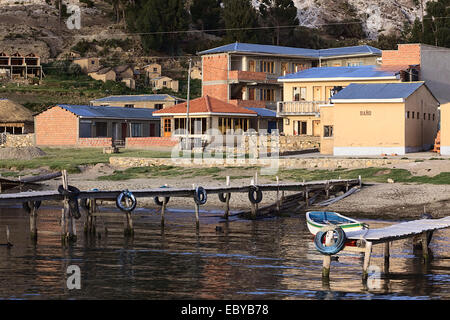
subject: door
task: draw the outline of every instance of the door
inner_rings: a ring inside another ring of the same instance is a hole
[[[166,137],[170,137],[171,135],[171,121],[170,117],[169,119],[165,118],[167,119],[164,119],[164,132],[163,136]]]
[[[320,136],[320,120],[314,120],[312,121],[313,125],[313,136]]]
[[[125,140],[127,136],[127,123],[122,123],[121,125],[122,133],[121,131],[122,135],[121,136],[123,141],[125,141]]]
[[[306,135],[307,133],[307,122],[305,121],[296,121],[296,125],[294,127],[294,135]]]
[[[325,87],[325,95],[326,95],[325,97],[327,102],[328,102],[332,95],[332,93],[331,93],[334,87],[332,86],[329,86]]]
[[[255,90],[257,89],[253,88],[249,88],[248,91],[249,89],[249,100],[255,100]]]
[[[155,125],[154,123],[150,123],[150,129],[149,136],[152,137],[156,136],[155,129]]]
[[[249,71],[254,72],[256,71],[255,65],[255,61],[254,60],[250,60],[249,63]]]
[[[268,133],[272,133],[272,130],[276,130],[277,128],[277,122],[275,121],[268,121]]]
[[[282,62],[281,65],[281,73],[283,76],[287,74],[288,72],[288,63],[286,62]]]
[[[313,101],[322,101],[322,87],[318,86],[314,86],[313,89]]]

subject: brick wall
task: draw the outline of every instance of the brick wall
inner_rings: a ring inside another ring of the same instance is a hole
[[[228,54],[218,54],[216,55],[207,55],[202,57],[203,69],[203,81],[227,80],[228,60]]]
[[[172,147],[177,145],[178,144],[178,140],[177,138],[167,137],[127,137],[126,140],[126,148],[140,148],[163,147]]]
[[[202,89],[203,91],[203,96],[208,95],[223,101],[227,101],[228,99],[228,88],[227,84],[216,84],[214,85],[203,85]]]
[[[110,137],[103,137],[101,138],[79,138],[77,146],[84,147],[98,147],[96,148],[105,147],[111,147],[112,145],[112,138]]]
[[[398,50],[382,50],[382,65],[406,65],[421,64],[421,51],[420,44],[398,44]]]
[[[78,118],[74,114],[59,107],[54,107],[43,112],[35,117],[35,129],[36,145],[47,146],[63,146],[76,145],[78,133],[77,130]]]

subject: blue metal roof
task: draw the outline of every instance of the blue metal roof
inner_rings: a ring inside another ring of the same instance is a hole
[[[145,95],[126,95],[110,96],[97,99],[92,101],[93,102],[120,102],[127,101],[133,102],[154,101],[164,101],[169,98],[177,100],[185,100],[180,98],[179,98],[166,94],[147,94]]]
[[[401,83],[385,83],[363,84],[359,84],[353,83],[349,85],[340,91],[331,98],[332,102],[341,100],[356,99],[392,99],[407,98],[420,87],[425,84],[423,82],[405,82]]]
[[[371,46],[365,45],[361,45],[359,46],[342,47],[336,48],[322,49],[318,50],[319,54],[320,57],[324,57],[324,58],[328,57],[339,56],[353,55],[364,54],[372,54],[381,56],[382,52],[380,49]]]
[[[322,58],[338,56],[365,54],[381,55],[381,50],[367,45],[335,48],[317,50],[313,49],[290,47],[242,43],[235,43],[229,44],[200,52],[198,52],[199,55],[219,53],[230,52],[255,53],[282,55],[305,57],[318,59],[322,57]]]
[[[73,105],[57,105],[66,110],[71,112],[80,117],[89,118],[99,118],[122,119],[130,119],[153,120],[158,120],[159,118],[152,115],[156,109],[144,108],[127,108],[123,107],[101,106],[74,105]]]
[[[247,109],[255,112],[259,115],[257,116],[266,117],[275,117],[277,116],[276,111],[264,108],[257,108],[247,107],[244,109]]]
[[[385,77],[391,77],[396,75],[397,71],[393,71],[381,70],[378,66],[374,65],[367,65],[365,66],[343,67],[317,67],[311,68],[294,73],[283,76],[278,78],[280,80],[298,79],[337,78],[362,78]]]

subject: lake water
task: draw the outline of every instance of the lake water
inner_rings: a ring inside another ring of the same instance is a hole
[[[376,288],[369,288],[361,281],[362,267],[362,255],[341,253],[338,261],[332,261],[330,282],[323,282],[321,278],[322,257],[315,249],[303,215],[252,221],[233,219],[225,223],[218,217],[219,213],[201,213],[200,231],[196,234],[194,212],[172,211],[166,213],[166,227],[161,231],[158,214],[149,210],[139,210],[134,214],[135,236],[131,240],[123,237],[123,215],[112,209],[102,209],[102,212],[116,212],[116,218],[98,217],[97,227],[101,232],[101,238],[84,236],[82,230],[83,218],[77,221],[78,242],[71,246],[62,246],[59,235],[61,208],[40,208],[37,228],[44,233],[39,235],[36,246],[29,238],[29,216],[20,208],[0,208],[0,244],[6,242],[5,229],[7,224],[11,231],[12,249],[0,245],[0,299],[314,299],[450,299],[450,229],[435,232],[431,245],[435,258],[428,265],[424,265],[421,258],[413,254],[411,241],[395,241],[391,247],[390,275],[382,278]],[[68,290],[66,283],[68,277],[67,268],[71,265],[79,266],[81,273],[81,289]],[[375,245],[371,265],[383,267],[383,245]],[[363,220],[373,228],[392,224],[392,221]],[[216,226],[222,226],[222,232],[216,230]],[[106,226],[108,230],[107,235],[103,232]]]

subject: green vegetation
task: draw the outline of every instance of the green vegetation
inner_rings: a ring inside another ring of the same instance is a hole
[[[65,169],[70,173],[79,173],[80,171],[79,166],[88,165],[94,165],[100,163],[109,163],[110,154],[103,154],[102,149],[92,148],[60,148],[41,148],[47,155],[42,157],[31,159],[33,160],[2,160],[0,163],[0,168],[8,169],[12,171],[21,171],[27,169],[33,169],[43,167],[47,167],[52,170],[61,170]],[[170,152],[139,150],[131,150],[123,149],[120,154],[115,154],[115,156],[124,157],[138,157],[161,158],[168,158],[171,154]]]
[[[281,180],[291,179],[301,181],[304,179],[306,181],[319,180],[336,179],[340,178],[345,179],[354,179],[360,176],[364,182],[375,182],[386,183],[388,178],[394,180],[394,182],[407,183],[434,184],[450,184],[450,172],[443,172],[433,177],[427,176],[413,176],[407,169],[391,169],[370,167],[368,168],[345,170],[312,170],[302,169],[282,170],[277,174]],[[272,180],[276,180],[274,176]]]

